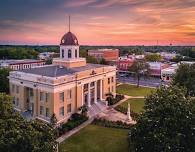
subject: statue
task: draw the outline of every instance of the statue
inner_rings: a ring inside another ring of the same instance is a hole
[[[128,121],[132,121],[132,119],[130,113],[130,103],[128,103],[128,108],[127,115],[127,119]]]

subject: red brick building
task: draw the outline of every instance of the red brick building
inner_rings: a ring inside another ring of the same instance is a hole
[[[128,67],[132,66],[135,60],[135,58],[133,57],[119,57],[119,58],[117,62],[117,69],[120,71],[127,71],[128,69]]]
[[[117,49],[99,49],[95,50],[88,50],[88,55],[91,56],[92,56],[99,60],[103,58],[107,61],[117,61],[119,56],[119,50]]]

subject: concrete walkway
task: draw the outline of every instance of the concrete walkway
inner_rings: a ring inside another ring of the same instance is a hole
[[[86,122],[85,122],[79,126],[68,132],[60,137],[56,140],[58,143],[61,143],[68,138],[82,129],[88,125],[91,124],[91,123],[94,119],[94,117],[89,118]]]
[[[128,100],[129,99],[144,99],[144,96],[132,96],[124,95],[124,99],[115,104],[109,107],[111,108],[109,109],[114,108],[119,105]]]

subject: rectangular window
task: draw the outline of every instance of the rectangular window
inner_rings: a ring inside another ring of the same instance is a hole
[[[44,93],[42,92],[40,92],[40,101],[44,101]]]
[[[14,94],[15,90],[15,85],[12,85],[12,91]]]
[[[46,108],[46,117],[49,117],[49,108]]]
[[[16,86],[16,93],[19,93],[19,86]]]
[[[109,86],[108,91],[109,94],[111,91]]]
[[[114,82],[114,77],[113,78],[112,76],[111,81]]]
[[[49,93],[46,93],[46,97],[45,101],[48,102],[49,100]]]
[[[40,106],[40,115],[43,115],[43,106]]]
[[[60,101],[63,102],[64,102],[64,92],[62,92],[58,95],[60,95]]]
[[[72,98],[72,90],[68,90],[67,93],[67,98],[70,99]]]
[[[112,85],[112,92],[114,92],[114,87]]]
[[[67,107],[67,113],[70,113],[71,111],[71,104],[68,104]]]
[[[61,107],[59,110],[59,112],[60,116],[64,116],[64,107]]]
[[[108,84],[110,84],[110,78],[108,78]]]
[[[92,82],[90,83],[90,87],[92,87],[96,84],[93,82]]]

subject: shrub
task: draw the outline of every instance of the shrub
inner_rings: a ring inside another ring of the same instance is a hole
[[[114,99],[113,96],[109,96],[105,99],[108,101],[108,105],[110,106],[115,104],[119,102],[120,100],[124,99],[124,95],[119,94],[118,93]]]
[[[115,128],[130,129],[131,127],[131,125],[121,121],[109,121],[105,119],[97,118],[96,117],[92,123],[93,124],[105,127]]]
[[[72,115],[70,119],[69,118],[67,122],[60,125],[61,126],[57,128],[57,129],[59,133],[59,135],[65,134],[67,132],[75,128],[80,125],[87,120],[88,120],[88,117],[84,115],[76,113],[72,114]]]

